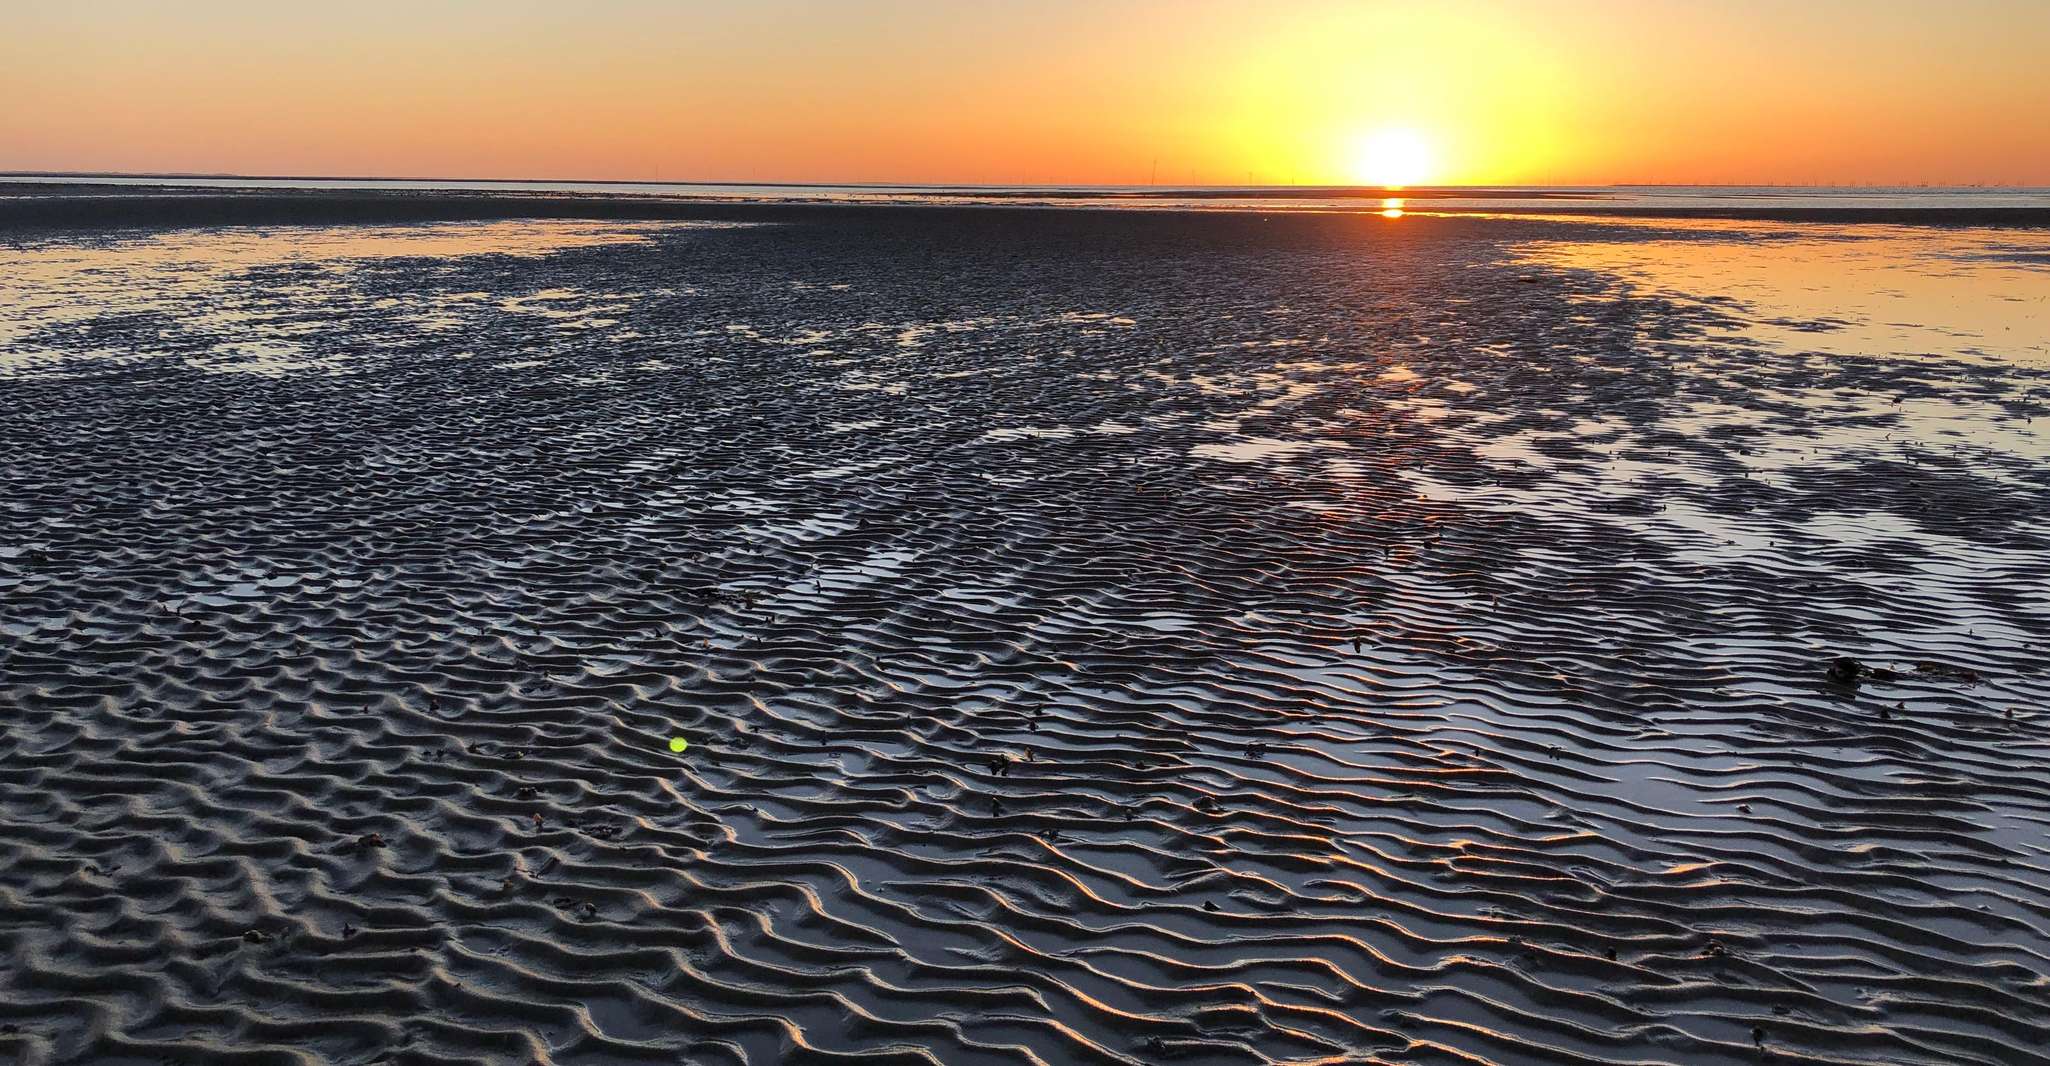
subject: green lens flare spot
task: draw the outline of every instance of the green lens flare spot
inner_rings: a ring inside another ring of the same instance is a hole
[[[681,737],[673,737],[669,742],[669,748],[672,753],[680,753],[685,752],[688,748],[688,744],[687,740]]]

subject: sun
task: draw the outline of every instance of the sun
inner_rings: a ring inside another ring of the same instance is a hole
[[[1388,127],[1369,132],[1358,139],[1352,158],[1352,178],[1362,184],[1394,188],[1416,185],[1432,179],[1436,162],[1435,154],[1429,141],[1415,129],[1404,127]]]

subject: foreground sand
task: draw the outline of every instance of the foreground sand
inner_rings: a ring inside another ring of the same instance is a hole
[[[0,1060],[34,1062],[1661,1062],[2050,1062],[2050,777],[2044,648],[2050,639],[2050,377],[2041,361],[1808,357],[1730,333],[1744,307],[1630,295],[1610,276],[1532,259],[1528,241],[1641,241],[1645,232],[1539,221],[875,211],[734,227],[563,222],[20,234],[0,240],[0,470]]]

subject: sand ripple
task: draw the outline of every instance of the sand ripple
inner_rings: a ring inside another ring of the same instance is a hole
[[[52,275],[7,342],[38,357],[7,366],[1,502],[0,1053],[22,1062],[262,1061],[868,1063],[1662,1062],[2027,1063],[2050,1047],[2050,768],[2043,650],[2050,639],[2050,388],[2029,367],[1807,355],[1731,335],[1716,304],[1629,295],[1599,272],[1518,261],[1510,246],[1563,232],[1551,222],[879,214],[821,225],[637,232],[632,241],[516,257],[480,254],[200,267],[215,301],[102,304]],[[231,344],[283,337],[297,361],[263,375],[232,373]],[[1846,654],[1889,673],[1847,687],[1825,675]]]

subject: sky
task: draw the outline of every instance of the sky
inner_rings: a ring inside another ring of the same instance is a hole
[[[2050,184],[2050,0],[1266,0],[583,0],[356,0],[331,3],[228,0],[0,0],[0,170],[649,180],[1079,184],[1606,184],[1611,183]]]

